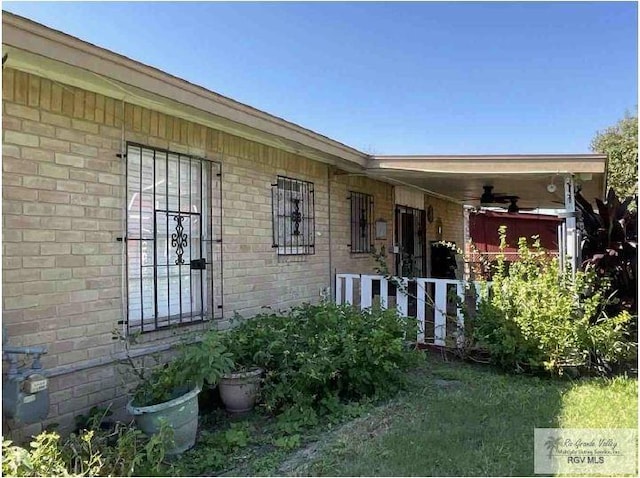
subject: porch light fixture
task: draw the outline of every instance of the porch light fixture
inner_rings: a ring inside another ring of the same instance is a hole
[[[442,221],[440,217],[438,217],[436,221],[436,238],[438,241],[442,241],[443,235],[443,230]]]

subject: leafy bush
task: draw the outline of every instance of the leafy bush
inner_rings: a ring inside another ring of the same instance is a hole
[[[604,313],[605,297],[595,285],[593,273],[577,272],[572,280],[570,272],[561,273],[557,259],[549,257],[541,248],[537,239],[530,250],[525,239],[521,238],[519,242],[519,260],[511,263],[507,272],[503,258],[499,257],[496,271],[490,289],[486,287],[480,300],[474,326],[474,338],[489,351],[492,361],[502,366],[518,370],[542,368],[557,373],[562,373],[564,367],[570,365],[592,365],[616,362],[622,359],[632,346],[624,337],[624,332],[631,316],[625,312],[609,319]],[[505,245],[504,227],[500,229],[501,243]]]
[[[172,437],[172,430],[168,427],[163,428],[160,433],[149,438],[132,426],[117,422],[111,430],[91,429],[72,434],[62,441],[56,432],[45,431],[36,436],[28,448],[16,446],[10,440],[3,441],[2,454],[2,475],[7,476],[139,476],[143,475],[156,476],[164,469],[164,452]]]
[[[321,413],[329,412],[336,400],[352,400],[367,396],[375,396],[396,388],[401,378],[400,371],[410,365],[415,354],[406,348],[404,338],[415,336],[414,320],[401,318],[392,310],[373,309],[362,312],[350,306],[339,306],[329,303],[318,305],[305,305],[294,309],[285,315],[263,314],[242,323],[224,336],[224,343],[231,352],[236,363],[247,365],[251,364],[266,369],[266,375],[263,390],[263,403],[269,411],[281,411],[293,405],[306,411],[310,408]]]
[[[224,373],[230,371],[233,365],[230,354],[222,343],[220,336],[214,329],[205,334],[201,341],[193,344],[182,344],[179,351],[178,355],[169,362],[155,367],[148,373],[138,367],[136,374],[140,380],[134,392],[134,403],[138,406],[146,406],[165,402],[184,394],[188,388],[197,385],[201,386],[205,382],[214,385]],[[128,360],[128,364],[133,364],[132,360]]]
[[[637,296],[638,292],[637,249],[637,196],[620,201],[613,189],[609,189],[605,202],[596,199],[598,214],[593,208],[580,194],[576,194],[576,204],[581,213],[584,226],[584,239],[582,244],[583,270],[594,270],[599,286],[613,297],[606,307],[607,315],[614,316],[626,311],[633,315],[631,339],[637,342]]]

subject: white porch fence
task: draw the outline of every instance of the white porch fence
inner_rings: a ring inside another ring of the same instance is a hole
[[[464,317],[461,305],[466,303],[465,282],[457,280],[426,278],[396,278],[402,286],[396,287],[382,275],[336,274],[335,299],[336,304],[349,304],[359,306],[362,310],[372,307],[376,298],[381,308],[386,309],[394,306],[401,317],[416,317],[418,324],[417,342],[421,344],[430,344],[438,346],[446,346],[448,338],[460,348],[464,342]],[[476,298],[480,291],[479,283],[473,283]],[[390,289],[395,289],[395,294],[390,295]]]

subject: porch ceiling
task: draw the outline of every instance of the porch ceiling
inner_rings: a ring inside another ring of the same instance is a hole
[[[478,206],[483,192],[483,186],[494,186],[493,192],[518,196],[518,206],[522,208],[539,208],[564,209],[564,176],[568,174],[573,175],[585,198],[590,201],[603,196],[605,183],[606,155],[594,154],[585,154],[573,155],[476,155],[454,156],[373,156],[369,162],[367,173],[388,181],[413,186],[448,198],[465,205]],[[555,193],[549,193],[546,187],[552,183],[557,187]]]

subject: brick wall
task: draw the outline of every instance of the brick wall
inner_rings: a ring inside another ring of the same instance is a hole
[[[373,272],[373,263],[369,256],[349,253],[349,189],[374,195],[376,217],[388,220],[388,239],[376,243],[390,245],[393,237],[393,188],[387,184],[365,178],[335,174],[327,165],[111,98],[7,68],[3,72],[3,317],[11,345],[46,345],[49,350],[42,363],[53,375],[50,382],[51,406],[48,422],[55,421],[66,427],[73,423],[73,417],[95,405],[113,402],[120,408],[125,401],[122,379],[113,366],[113,358],[121,351],[111,332],[124,317],[123,243],[115,240],[124,235],[126,161],[119,157],[125,140],[222,162],[223,230],[224,318],[229,319],[235,311],[250,317],[266,306],[284,309],[304,301],[318,301],[321,291],[330,286],[333,273],[331,265],[340,272]],[[280,257],[272,246],[271,187],[279,174],[315,183],[315,255]],[[441,201],[436,208],[452,238],[457,234],[457,208]],[[169,331],[146,334],[142,341],[146,350],[175,338]],[[14,429],[14,437],[39,431],[40,425]],[[331,189],[331,225],[329,221],[329,189]]]
[[[119,350],[110,333],[123,317],[123,244],[115,239],[124,235],[125,161],[117,156],[122,152],[123,140],[222,161],[223,200],[224,317],[231,317],[235,311],[250,317],[263,307],[286,308],[304,301],[318,301],[320,291],[331,283],[328,262],[328,222],[327,169],[325,165],[160,113],[10,69],[3,70],[3,291],[3,320],[13,345],[47,345],[49,352],[42,361],[46,369],[56,374],[50,382],[51,398],[50,419],[65,424],[97,402],[122,401],[122,386],[110,362]],[[279,257],[272,246],[271,205],[271,185],[279,174],[314,182],[316,198],[316,254],[308,256]],[[168,339],[169,332],[155,332],[144,337],[144,346]]]
[[[331,192],[331,240],[332,264],[336,273],[346,273],[374,274],[376,263],[371,254],[365,253],[352,253],[349,245],[351,241],[351,204],[348,198],[351,191],[369,194],[373,197],[373,221],[380,219],[387,221],[387,235],[385,240],[376,240],[374,235],[374,247],[379,251],[383,245],[388,253],[391,249],[393,242],[393,186],[361,176],[350,175],[340,171],[334,171],[332,175]],[[390,268],[393,262],[388,254]]]

